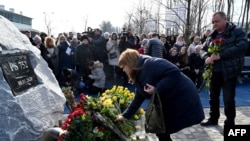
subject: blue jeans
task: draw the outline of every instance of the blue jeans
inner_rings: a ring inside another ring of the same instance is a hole
[[[220,72],[213,72],[211,80],[210,89],[210,101],[209,99],[210,105],[210,120],[214,121],[218,121],[220,114],[219,107],[220,109],[220,98],[219,100],[221,89],[223,90],[223,94],[224,110],[226,117],[225,124],[234,124],[235,116],[236,116],[235,99],[235,92],[237,80],[237,77],[234,77],[227,80],[224,80],[223,74]]]

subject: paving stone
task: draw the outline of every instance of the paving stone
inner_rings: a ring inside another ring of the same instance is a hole
[[[221,108],[220,110],[221,116],[220,114],[219,124],[216,126],[204,127],[199,125],[195,125],[191,127],[184,129],[176,133],[171,135],[173,141],[223,141],[224,139],[223,135],[224,121],[226,117],[225,116],[224,112],[224,108]],[[246,106],[244,107],[236,107],[236,116],[235,123],[238,125],[246,125],[246,124],[250,125],[250,106]],[[206,118],[206,120],[209,116],[209,108],[205,108],[204,110]]]

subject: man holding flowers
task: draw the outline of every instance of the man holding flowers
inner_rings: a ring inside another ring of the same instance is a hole
[[[208,86],[210,93],[210,115],[209,119],[205,122],[200,123],[202,126],[217,125],[220,114],[219,109],[220,104],[219,103],[219,99],[221,88],[223,89],[224,113],[225,111],[226,119],[224,122],[225,125],[234,125],[235,123],[236,110],[235,109],[235,92],[237,80],[237,77],[240,73],[243,65],[244,59],[244,55],[247,49],[247,38],[245,33],[243,30],[227,20],[227,17],[225,13],[220,11],[213,14],[212,18],[212,22],[214,31],[210,35],[206,41],[203,48],[200,52],[200,56],[205,60],[206,67],[210,65],[211,73],[211,77],[208,77],[207,81],[209,82],[207,86]],[[210,72],[207,67],[206,71]]]

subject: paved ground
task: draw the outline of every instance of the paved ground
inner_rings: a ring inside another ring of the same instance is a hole
[[[176,133],[171,135],[173,141],[222,141],[224,140],[223,133],[224,123],[225,117],[224,112],[224,108],[221,108],[221,113],[219,121],[219,124],[216,126],[205,127],[198,125],[193,126],[182,130]],[[238,125],[250,125],[250,106],[245,106],[247,107],[237,107],[236,115],[236,119],[235,124]],[[206,118],[208,118],[209,108],[205,108],[204,110],[206,115]]]
[[[219,123],[217,126],[213,126],[205,127],[199,125],[199,124],[182,130],[176,133],[171,135],[173,141],[222,141],[224,140],[223,133],[224,123],[225,117],[224,112],[224,108],[221,108],[221,114],[220,116]],[[236,107],[236,122],[235,120],[236,125],[250,125],[250,106],[246,106],[244,107]],[[158,141],[158,140],[154,134],[149,134],[148,139],[148,141]],[[209,108],[204,108],[206,118],[208,118]],[[68,115],[65,115],[65,119],[66,117]]]

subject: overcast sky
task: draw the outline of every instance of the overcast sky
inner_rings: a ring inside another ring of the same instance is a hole
[[[53,27],[52,33],[55,37],[60,32],[67,32],[71,31],[82,32],[84,31],[84,19],[88,18],[87,26],[94,28],[99,27],[102,21],[110,21],[113,26],[122,27],[125,22],[127,21],[126,16],[126,12],[130,11],[138,4],[139,0],[0,0],[0,5],[5,5],[5,10],[9,10],[9,8],[15,8],[15,13],[19,13],[22,11],[23,15],[33,18],[32,23],[32,27],[40,31],[46,31],[45,26],[44,13],[46,13],[50,18],[52,22],[52,29]],[[235,4],[235,14],[234,16],[236,20],[239,15],[240,6],[242,2],[238,0]],[[207,18],[208,22],[212,22],[210,16]]]
[[[52,27],[54,28],[54,32],[58,33],[59,32],[67,32],[72,29],[76,31],[82,32],[84,29],[84,18],[88,18],[88,23],[87,25],[94,28],[99,26],[102,21],[110,21],[113,26],[117,26],[122,27],[125,20],[126,11],[129,11],[133,5],[135,0],[0,0],[0,5],[5,5],[5,10],[9,10],[9,8],[14,8],[16,13],[22,12],[23,15],[33,18],[32,23],[33,28],[41,31],[45,31],[44,13],[50,16],[52,23]]]

